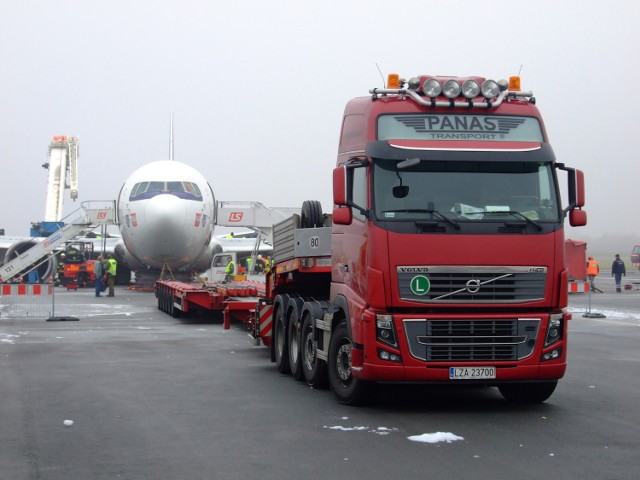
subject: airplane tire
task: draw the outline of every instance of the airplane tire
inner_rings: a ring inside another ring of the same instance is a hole
[[[323,224],[323,216],[321,204],[319,201],[312,200],[308,200],[303,202],[301,210],[301,214],[300,219],[301,228],[310,228],[321,227]]]

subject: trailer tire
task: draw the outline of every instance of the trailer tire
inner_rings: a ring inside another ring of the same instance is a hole
[[[288,351],[285,318],[283,311],[283,305],[279,304],[274,315],[273,338],[275,357],[275,361],[277,369],[280,373],[289,373],[290,368],[288,358]]]
[[[310,312],[307,311],[304,315],[301,334],[301,347],[300,351],[301,355],[303,375],[308,385],[317,389],[323,389],[328,388],[327,363],[317,357],[317,344],[314,340],[314,330],[313,326],[314,320]]]
[[[368,389],[368,382],[357,378],[353,376],[351,366],[351,357],[352,343],[348,333],[346,321],[342,320],[332,333],[329,346],[328,357],[328,372],[329,382],[334,393],[340,403],[350,405],[357,405],[361,403]]]
[[[319,201],[312,200],[308,200],[303,202],[301,210],[300,221],[300,228],[309,228],[322,227],[323,223],[323,216],[321,204]]]
[[[304,376],[302,370],[301,352],[300,343],[299,318],[298,309],[295,302],[290,302],[293,304],[289,312],[287,326],[287,340],[288,348],[289,366],[291,373],[295,380],[303,380]]]
[[[503,397],[507,400],[514,403],[528,404],[541,403],[547,400],[553,393],[557,385],[557,381],[548,381],[550,382],[530,383],[515,383],[500,385],[498,388]]]
[[[169,300],[170,300],[170,313],[171,317],[175,318],[179,318],[181,315],[181,310],[175,307],[175,302],[172,294]]]

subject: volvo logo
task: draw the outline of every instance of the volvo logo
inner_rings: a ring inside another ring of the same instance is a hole
[[[480,290],[481,282],[479,279],[471,279],[466,282],[466,289],[469,293],[474,294],[478,292]]]

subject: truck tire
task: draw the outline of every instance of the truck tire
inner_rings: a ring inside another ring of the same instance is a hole
[[[301,355],[303,375],[308,385],[317,389],[323,389],[328,387],[327,366],[326,362],[317,358],[317,346],[313,336],[313,324],[314,320],[310,312],[306,312],[303,318],[301,336],[301,347],[300,351]]]
[[[351,368],[351,355],[352,343],[349,337],[346,323],[343,319],[332,333],[328,353],[328,372],[329,382],[334,393],[340,403],[350,405],[356,405],[362,402],[368,386],[368,382],[354,377]]]
[[[295,302],[291,302],[292,306],[289,311],[287,326],[287,342],[288,346],[289,368],[294,379],[299,381],[304,378],[302,368],[300,342],[299,319],[299,311]]]
[[[505,384],[498,387],[500,392],[506,400],[515,403],[540,403],[545,401],[552,395],[557,385],[557,381],[548,381],[550,382],[530,383],[519,383]]]
[[[275,361],[277,369],[280,373],[289,373],[290,370],[288,358],[287,337],[286,333],[285,318],[282,304],[278,304],[276,307],[276,311],[274,315],[273,336],[273,340],[275,356]]]
[[[321,227],[323,224],[323,216],[321,204],[319,201],[312,200],[308,200],[303,202],[301,210],[300,223],[300,228],[310,228]]]

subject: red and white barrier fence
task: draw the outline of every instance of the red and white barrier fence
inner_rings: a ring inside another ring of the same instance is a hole
[[[587,293],[589,290],[589,284],[586,282],[578,282],[572,281],[574,282],[569,282],[568,288],[568,292],[571,293]]]
[[[51,284],[0,284],[0,319],[9,318],[44,318],[48,317],[52,314],[54,286]]]

